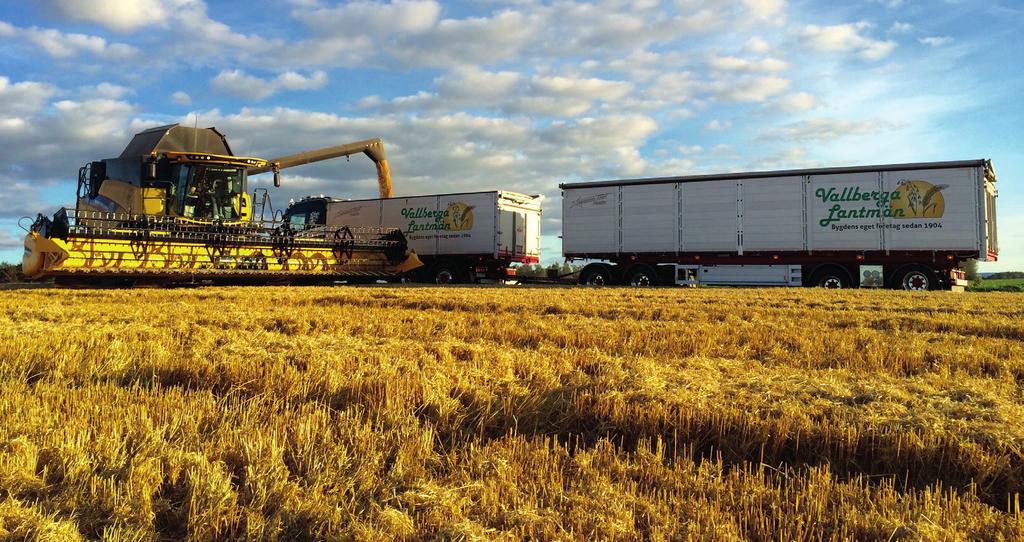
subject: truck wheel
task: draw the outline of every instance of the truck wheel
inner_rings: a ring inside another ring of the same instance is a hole
[[[826,268],[815,273],[811,281],[813,285],[824,288],[831,289],[842,289],[849,288],[851,284],[848,277],[843,272],[838,269],[832,268]]]
[[[581,271],[579,278],[579,284],[591,286],[602,286],[611,285],[615,283],[614,275],[611,267],[605,264],[590,264]]]
[[[465,282],[464,273],[460,267],[452,262],[448,261],[442,261],[434,264],[430,269],[428,275],[428,282],[441,285],[450,284],[455,284]]]
[[[908,291],[926,291],[934,289],[938,286],[938,281],[933,272],[921,267],[913,267],[899,272],[896,287]]]
[[[644,287],[657,286],[658,280],[656,272],[649,265],[643,264],[636,264],[629,269],[625,275],[626,279],[625,284],[635,287]]]

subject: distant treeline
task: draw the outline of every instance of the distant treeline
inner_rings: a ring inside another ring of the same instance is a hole
[[[0,262],[0,283],[22,282],[26,279],[22,271],[22,265],[20,264],[4,263]]]
[[[984,277],[984,280],[1014,279],[1024,279],[1024,272],[1020,271],[1010,271],[1008,272],[1000,272],[988,274]]]

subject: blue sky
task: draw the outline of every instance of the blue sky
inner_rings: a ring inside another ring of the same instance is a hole
[[[397,195],[498,188],[545,195],[545,261],[559,258],[559,181],[877,163],[992,158],[999,176],[1000,262],[983,266],[982,271],[1024,269],[1024,162],[1021,137],[1024,52],[1017,35],[1024,26],[1024,4],[1016,0],[869,0],[841,2],[777,0],[648,0],[591,2],[479,1],[332,2],[316,0],[44,0],[0,2],[0,259],[20,261],[18,218],[72,204],[78,167],[90,160],[117,156],[135,131],[172,122],[215,126],[226,133],[236,153],[268,157],[377,136],[386,139]],[[279,206],[300,195],[373,197],[376,185],[372,163],[355,158],[288,169],[275,199]]]

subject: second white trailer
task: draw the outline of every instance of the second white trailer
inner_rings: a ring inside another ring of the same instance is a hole
[[[407,239],[409,247],[416,252],[425,265],[415,276],[422,281],[436,283],[474,282],[481,278],[500,279],[514,275],[513,264],[532,264],[540,261],[540,197],[505,191],[438,194],[380,199],[344,200],[321,197],[304,199],[290,206],[285,218],[297,229],[325,224],[330,227],[349,226],[383,226],[400,228]]]

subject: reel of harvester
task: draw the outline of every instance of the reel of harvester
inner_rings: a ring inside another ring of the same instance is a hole
[[[29,278],[57,277],[76,282],[89,282],[93,279],[120,279],[149,282],[283,283],[388,278],[420,266],[418,258],[408,252],[404,236],[397,229],[372,227],[294,230],[286,223],[198,223],[177,217],[78,211],[63,209],[51,219],[39,215],[25,239],[24,270]]]

